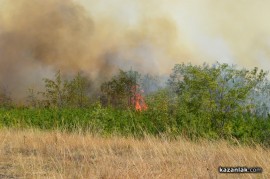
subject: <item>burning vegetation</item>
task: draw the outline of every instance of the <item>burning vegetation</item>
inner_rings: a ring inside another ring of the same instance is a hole
[[[120,134],[140,137],[146,134],[159,135],[167,135],[171,137],[182,135],[191,139],[197,139],[202,137],[211,139],[224,138],[229,140],[234,139],[244,143],[257,142],[269,146],[270,130],[269,114],[270,110],[269,82],[266,72],[257,68],[251,70],[241,69],[225,64],[216,63],[211,66],[206,64],[199,66],[188,64],[176,64],[165,85],[160,85],[160,78],[149,75],[145,75],[133,70],[125,71],[121,70],[110,79],[102,83],[99,89],[93,88],[91,80],[83,73],[79,73],[73,77],[62,75],[59,70],[54,79],[44,78],[44,91],[29,90],[28,105],[19,106],[11,103],[12,101],[7,94],[1,93],[0,124],[4,126],[35,126],[47,129],[56,128],[66,130],[74,130],[78,128],[84,131],[92,130],[102,134]],[[8,108],[6,104],[11,104]]]
[[[111,80],[102,84],[101,89],[103,93],[103,104],[116,106],[127,107],[134,109],[138,111],[143,111],[147,109],[147,106],[144,99],[143,94],[144,91],[140,88],[141,78],[141,74],[140,74],[136,71],[132,71],[132,70],[125,72],[121,70],[120,69],[120,73]]]
[[[135,108],[136,110],[141,112],[142,111],[147,110],[147,108],[148,108],[146,104],[143,96],[142,95],[144,91],[140,89],[140,86],[138,85],[136,85],[132,87],[131,91],[133,95],[131,98],[131,102]]]
[[[258,23],[249,23],[247,16],[234,20],[240,16],[222,3],[213,3],[209,0],[193,3],[196,7],[191,13],[199,12],[197,8],[209,3],[230,11],[221,15],[233,14],[232,19],[238,24],[224,28],[219,18],[212,18],[212,10],[206,11],[210,15],[209,22],[199,15],[199,20],[206,21],[214,26],[196,22],[198,18],[188,18],[190,9],[185,7],[188,1],[180,1],[179,8],[182,7],[182,14],[166,15],[179,10],[172,5],[179,1],[171,1],[169,11],[165,2],[157,0],[134,0],[134,7],[127,9],[123,6],[132,2],[128,0],[107,1],[105,5],[115,3],[112,9],[105,7],[102,1],[72,0],[0,0],[0,128],[24,129],[35,128],[54,131],[72,132],[97,136],[121,136],[141,139],[147,137],[161,137],[161,145],[180,137],[196,141],[203,138],[211,140],[224,139],[233,144],[261,145],[270,148],[270,82],[266,72],[256,67],[250,70],[223,63],[197,65],[202,51],[210,56],[223,56],[246,63],[247,57],[260,56],[261,64],[266,64],[269,48],[269,42],[256,37],[270,32],[270,28],[265,21],[254,20]],[[132,154],[130,144],[115,150],[114,144],[102,152],[107,155],[109,150],[120,158],[126,155],[122,149]],[[79,147],[72,143],[71,147],[75,147],[73,159],[78,167],[78,159],[85,159],[85,163],[98,159],[89,152],[89,160],[76,151]],[[64,168],[71,162],[66,160],[66,145],[61,150],[57,149],[53,152],[63,151],[63,164],[59,170],[70,172]],[[236,33],[232,30],[239,31],[238,25],[246,22],[255,26],[247,26],[244,33]],[[3,153],[10,153],[9,144],[4,136]],[[57,132],[48,138],[59,147]],[[79,2],[83,2],[92,7],[90,13]],[[47,145],[45,133],[45,145],[40,148],[40,154],[44,154]],[[14,152],[18,151],[19,161],[21,161],[21,152],[15,144]],[[30,153],[39,151],[31,150],[24,152],[28,161]],[[24,142],[30,140],[21,134],[24,138],[22,147],[30,147]],[[113,9],[121,3],[122,12]],[[183,59],[191,59],[191,63],[181,63]],[[242,2],[234,9],[240,12],[237,7],[245,8]],[[164,158],[164,149],[157,152],[161,154],[162,161]],[[132,160],[130,167],[138,172]],[[256,34],[254,27],[263,27]],[[23,165],[21,170],[30,175]],[[138,150],[134,148],[134,155],[138,155]],[[164,166],[170,164],[166,158]],[[130,16],[128,21],[123,14]],[[224,36],[229,42],[219,37]],[[205,171],[207,177],[210,170]],[[131,67],[137,70],[127,70]],[[60,172],[57,167],[57,177]],[[142,164],[142,169],[147,165]],[[254,66],[254,62],[248,64]],[[56,161],[60,155],[56,155]],[[213,37],[208,36],[215,33]]]
[[[118,133],[126,135],[142,136],[146,133],[156,135],[166,134],[171,137],[182,135],[192,139],[203,137],[213,139],[222,138],[239,140],[245,143],[252,141],[270,145],[270,102],[270,84],[266,73],[255,68],[251,70],[241,69],[226,64],[200,65],[181,63],[172,59],[178,58],[189,59],[194,56],[190,51],[190,43],[183,45],[179,30],[173,18],[154,16],[150,18],[143,18],[144,14],[133,24],[121,24],[119,20],[93,13],[92,17],[85,9],[73,0],[18,0],[14,1],[0,0],[1,5],[0,18],[0,84],[6,88],[0,89],[0,126],[14,126],[23,127],[36,126],[43,129],[60,128],[64,130],[73,130],[78,127],[87,130],[97,131],[103,134],[113,134]],[[126,69],[131,66],[135,67],[138,71]],[[28,97],[24,93],[30,86]],[[176,64],[170,74],[169,68]],[[206,40],[200,38],[200,43]],[[152,74],[162,74],[156,77]],[[217,41],[222,46],[228,47]]]

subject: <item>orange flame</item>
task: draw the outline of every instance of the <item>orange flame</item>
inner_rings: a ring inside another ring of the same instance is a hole
[[[131,98],[131,102],[134,106],[136,111],[140,111],[140,112],[148,109],[148,107],[145,102],[143,97],[142,94],[144,92],[143,90],[139,90],[139,85],[135,85],[137,86],[133,86],[131,90],[133,95]]]

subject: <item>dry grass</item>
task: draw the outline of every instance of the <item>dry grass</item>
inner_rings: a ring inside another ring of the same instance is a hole
[[[166,140],[148,138],[140,141],[135,139],[94,137],[90,135],[69,134],[57,132],[45,132],[30,130],[25,131],[7,130],[0,131],[0,178],[270,178],[270,150],[266,150],[260,147],[249,148],[247,147],[231,146],[224,142],[205,142],[195,143],[184,140],[180,140],[171,142]],[[219,174],[217,169],[219,165],[226,166],[261,166],[264,170],[262,174]]]

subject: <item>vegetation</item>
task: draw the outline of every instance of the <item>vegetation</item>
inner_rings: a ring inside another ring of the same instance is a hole
[[[140,79],[140,75],[139,73],[135,71],[131,71],[131,70],[127,72],[120,70],[118,75],[112,78],[112,80],[104,83],[101,86],[101,90],[103,93],[103,99],[105,99],[106,100],[102,103],[106,105],[111,105],[115,107],[121,107],[123,108],[132,106],[131,105],[131,99],[134,94],[132,88],[137,85],[138,85]]]
[[[270,178],[270,151],[259,146],[253,147],[248,147],[239,145],[233,146],[224,141],[209,141],[203,140],[196,143],[181,138],[171,141],[164,138],[155,138],[151,136],[146,136],[144,140],[137,140],[133,138],[115,137],[107,138],[89,134],[73,133],[69,134],[57,131],[23,130],[1,129],[0,134],[0,174],[1,178],[99,178],[109,179],[114,178],[160,178],[164,179],[171,178],[235,178],[239,179],[254,178]],[[262,167],[263,173],[220,174],[218,168],[220,166],[233,166]]]
[[[188,64],[176,64],[165,86],[161,87],[158,78],[150,75],[143,75],[131,70],[126,72],[121,70],[111,80],[101,84],[100,97],[98,101],[93,102],[91,94],[91,81],[81,73],[70,79],[62,77],[60,71],[55,75],[55,79],[44,79],[44,91],[39,92],[29,89],[28,106],[20,107],[9,107],[1,101],[0,116],[0,127],[27,128],[31,127],[50,130],[55,129],[67,131],[78,131],[97,133],[103,135],[115,135],[141,137],[146,135],[161,136],[166,136],[172,139],[181,136],[194,140],[205,138],[212,140],[223,139],[249,144],[259,143],[270,147],[270,128],[269,103],[270,91],[267,73],[257,68],[250,70],[242,69],[224,64],[217,63],[211,66],[206,64],[199,66]],[[136,111],[132,102],[135,92],[145,94],[145,98],[148,108],[144,111]],[[139,87],[134,93],[134,86]],[[145,93],[141,90],[145,88]]]
[[[10,95],[9,92],[8,92],[6,87],[2,86],[0,89],[0,107],[4,107],[7,108],[12,106],[12,100]]]

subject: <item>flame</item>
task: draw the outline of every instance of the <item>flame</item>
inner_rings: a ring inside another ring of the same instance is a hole
[[[147,110],[148,108],[147,104],[146,104],[142,95],[142,93],[145,91],[138,89],[140,88],[139,85],[134,85],[136,86],[133,86],[131,90],[133,95],[131,98],[131,102],[134,106],[136,111],[141,111],[139,112]]]

